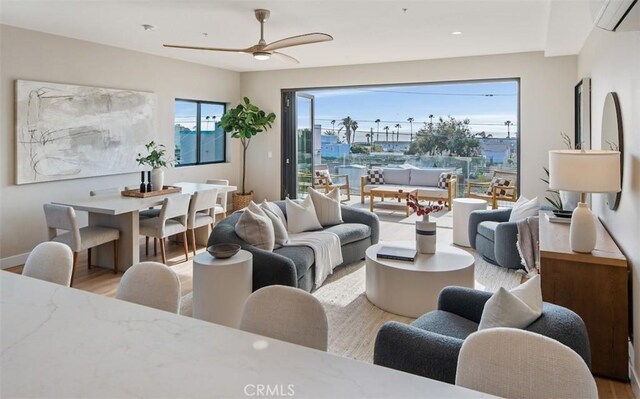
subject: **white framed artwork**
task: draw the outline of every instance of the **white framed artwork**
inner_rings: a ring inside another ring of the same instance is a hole
[[[157,97],[154,93],[32,81],[16,80],[16,184],[23,184],[136,172],[140,170],[135,159],[138,153],[144,151],[144,145],[155,138],[155,117]]]

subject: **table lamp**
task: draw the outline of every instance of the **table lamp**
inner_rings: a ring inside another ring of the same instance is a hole
[[[573,211],[570,228],[570,238],[571,250],[575,252],[588,253],[592,252],[595,247],[596,239],[596,227],[594,216],[585,201],[585,193],[609,193],[621,191],[620,164],[620,152],[616,151],[592,150],[551,150],[549,154],[549,188],[560,190],[580,192],[580,201],[577,208]]]

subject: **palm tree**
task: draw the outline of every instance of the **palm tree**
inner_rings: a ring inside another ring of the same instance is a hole
[[[386,126],[382,129],[385,130],[386,134],[386,141],[388,144],[389,139],[388,134],[390,128],[388,127],[390,126]]]
[[[413,140],[412,125],[412,124],[414,120],[413,116],[406,119],[410,124],[410,142],[414,141]]]
[[[356,141],[356,134],[358,126],[358,122],[356,121],[352,121],[351,124],[351,129],[353,133],[352,140],[353,143],[357,142]]]
[[[214,130],[216,130],[216,122],[217,116],[213,116],[210,118],[212,118],[214,125]]]
[[[339,125],[342,125],[339,129],[340,132],[344,127],[345,131],[345,139],[347,143],[347,144],[351,144],[351,132],[352,124],[353,120],[348,116],[344,118],[343,118]]]
[[[434,116],[435,115],[431,114],[428,116],[430,120],[429,125],[429,130],[432,131],[433,127],[433,120]]]
[[[336,120],[331,120],[331,122],[330,122],[332,125],[332,131],[335,135],[335,126]]]
[[[379,141],[379,129],[380,131],[379,125],[381,121],[380,119],[377,119],[373,122],[377,124],[377,132],[376,141]]]
[[[399,131],[401,127],[401,126],[399,123],[395,125],[395,128],[397,128],[397,131],[396,142],[399,142],[399,133],[400,135]]]
[[[206,130],[208,130],[208,125],[210,117],[211,116],[207,116],[205,117],[206,121]]]
[[[364,136],[366,136],[367,144],[370,145],[371,143],[371,138],[373,133],[368,133]],[[370,129],[373,130],[373,128]]]
[[[510,138],[510,127],[513,123],[509,120],[508,120],[504,122],[504,125],[506,125],[508,130],[508,137],[506,138]]]

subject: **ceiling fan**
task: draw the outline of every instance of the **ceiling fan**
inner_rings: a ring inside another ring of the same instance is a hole
[[[296,46],[334,40],[332,36],[324,33],[311,33],[289,37],[268,44],[264,39],[264,24],[268,19],[270,15],[270,11],[265,9],[254,9],[256,19],[260,22],[260,39],[257,44],[243,49],[219,48],[180,45],[164,44],[163,47],[200,50],[215,51],[234,52],[251,54],[256,60],[267,60],[273,57],[289,63],[296,64],[300,62],[297,59],[274,50]]]

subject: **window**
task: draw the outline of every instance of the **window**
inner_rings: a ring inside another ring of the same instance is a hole
[[[176,166],[194,165],[225,162],[226,146],[226,136],[223,130],[219,125],[222,116],[226,110],[226,105],[222,103],[190,100],[176,99],[175,104],[175,152]]]

